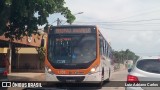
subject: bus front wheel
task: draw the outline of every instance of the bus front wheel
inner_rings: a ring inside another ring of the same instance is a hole
[[[98,84],[97,84],[99,88],[102,88],[103,83],[104,79],[104,69],[102,69],[101,80]]]

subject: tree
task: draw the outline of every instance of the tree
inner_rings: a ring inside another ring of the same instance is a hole
[[[48,16],[49,18],[49,14],[57,13],[61,13],[66,18],[68,23],[72,23],[75,19],[75,16],[71,14],[71,11],[66,7],[64,7],[65,1],[63,0],[0,0],[0,35],[6,34],[5,35],[6,38],[14,39],[12,38],[18,39],[22,38],[24,36],[31,36],[31,34],[36,33],[37,33],[38,27],[38,25],[44,25],[48,23],[47,18]],[[38,14],[37,16],[34,14]]]
[[[36,49],[38,53],[38,55],[40,62],[40,69],[44,68],[44,64],[45,56],[45,48],[43,47],[40,47],[36,48]]]
[[[120,50],[122,51],[113,51],[113,54],[115,58],[115,62],[118,63],[124,63],[125,60],[134,60],[134,62],[140,57],[136,55],[134,55],[136,54],[128,49],[124,50],[126,51]]]

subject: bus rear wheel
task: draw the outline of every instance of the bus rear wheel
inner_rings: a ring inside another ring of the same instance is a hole
[[[109,75],[108,79],[105,80],[105,82],[109,82],[110,80],[111,71],[109,69]]]

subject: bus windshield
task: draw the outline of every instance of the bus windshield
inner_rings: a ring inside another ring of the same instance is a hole
[[[53,64],[53,66],[61,68],[66,68],[70,66],[71,66],[70,68],[74,66],[78,68],[79,67],[85,67],[85,63],[88,67],[90,65],[87,65],[96,59],[96,35],[95,33],[93,34],[71,34],[67,35],[63,34],[51,34],[49,35],[48,44],[48,57],[49,61]]]

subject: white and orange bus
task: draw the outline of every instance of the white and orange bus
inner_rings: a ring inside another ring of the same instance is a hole
[[[112,71],[112,67],[111,63],[112,59],[112,50],[110,45],[109,44],[102,35],[99,30],[96,26],[88,25],[79,25],[75,26],[70,25],[66,26],[62,26],[50,27],[47,42],[46,56],[45,61],[45,67],[46,81],[67,82],[87,82],[96,83],[100,85],[102,85],[103,81],[108,80],[109,80]]]

